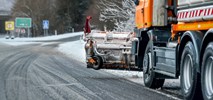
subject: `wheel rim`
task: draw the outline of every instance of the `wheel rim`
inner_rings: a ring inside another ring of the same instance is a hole
[[[145,55],[144,60],[144,65],[145,63],[144,69],[145,69],[144,73],[145,77],[144,75],[145,81],[149,81],[150,79],[150,77],[152,73],[151,69],[152,71],[151,61],[152,63],[151,58],[151,52],[149,52]]]
[[[147,73],[149,64],[149,58],[148,54],[145,54],[144,59],[143,65],[143,69],[144,73]]]
[[[213,94],[213,81],[212,77],[213,73],[213,67],[212,69],[213,63],[213,56],[212,56],[208,58],[206,63],[204,67],[205,68],[204,75],[204,83],[205,81],[204,85],[205,83],[204,87],[205,89],[203,90],[206,90],[207,96],[212,96]]]
[[[183,71],[183,79],[184,83],[183,81],[184,91],[187,92],[188,92],[191,87],[192,83],[192,80],[193,76],[192,78],[193,74],[192,76],[193,72],[192,69],[193,71],[193,63],[192,56],[189,54],[188,53],[185,57],[184,61],[183,65],[184,63],[183,68],[184,66]]]

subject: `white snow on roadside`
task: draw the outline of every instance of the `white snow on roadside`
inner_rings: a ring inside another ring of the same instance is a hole
[[[68,33],[57,35],[42,37],[28,38],[21,38],[9,39],[1,38],[0,41],[13,42],[11,41],[22,42],[29,42],[42,41],[53,40],[57,40],[65,38],[72,37],[76,36],[83,35],[83,32],[77,32],[75,33]]]
[[[86,55],[84,49],[85,42],[84,42],[81,40],[77,41],[69,42],[62,44],[60,44],[58,48],[58,50],[70,57],[75,59],[84,63],[86,62],[85,55]]]
[[[12,41],[14,42],[0,42],[8,45],[17,46],[24,45],[35,44],[39,44],[39,42],[18,42]]]
[[[142,78],[143,77],[143,73],[139,71],[135,71],[123,70],[116,70],[102,69],[105,71],[111,73],[120,77],[131,78]]]
[[[75,33],[68,33],[59,35],[49,36],[44,37],[28,38],[20,38],[10,39],[0,38],[0,42],[6,44],[14,46],[24,45],[31,44],[37,44],[42,43],[38,41],[42,41],[55,40],[57,40],[65,38],[72,37],[76,36],[83,35],[83,32],[77,32]],[[48,44],[49,43],[46,43],[42,45]]]

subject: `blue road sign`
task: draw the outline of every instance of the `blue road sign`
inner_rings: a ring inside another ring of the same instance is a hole
[[[49,29],[49,20],[43,20],[43,29]]]

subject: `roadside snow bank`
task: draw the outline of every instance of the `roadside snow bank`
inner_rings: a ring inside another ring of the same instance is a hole
[[[120,77],[131,78],[142,78],[143,77],[143,73],[139,71],[135,71],[123,70],[116,70],[102,69],[105,71],[111,73]]]
[[[32,42],[41,41],[56,40],[62,39],[70,37],[79,36],[79,35],[83,35],[83,32],[77,32],[75,33],[68,33],[57,35],[42,37],[28,38],[20,38],[10,39],[0,38],[0,41],[11,42],[15,41],[18,42]]]
[[[77,41],[69,42],[62,44],[60,44],[58,48],[58,50],[65,54],[66,55],[75,59],[84,63],[86,62],[86,56],[85,56],[86,54],[84,50],[84,48],[85,42],[84,42],[81,40]]]
[[[76,36],[83,35],[83,32],[78,32],[74,33],[67,33],[59,35],[49,36],[43,37],[27,38],[18,38],[10,39],[0,38],[0,42],[6,44],[16,46],[22,45],[33,44],[38,44],[42,42],[43,41],[57,40],[67,38]]]

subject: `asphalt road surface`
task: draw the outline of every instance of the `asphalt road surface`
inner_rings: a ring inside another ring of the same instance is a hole
[[[69,58],[64,55],[56,50],[55,47],[57,47],[60,42],[58,43],[43,46],[39,44],[19,46],[10,46],[0,43],[0,100],[172,100],[174,99],[156,92],[151,91],[140,84],[135,83],[127,80],[121,77],[116,76],[100,70],[98,71],[91,69],[87,69],[85,64],[71,58]]]

